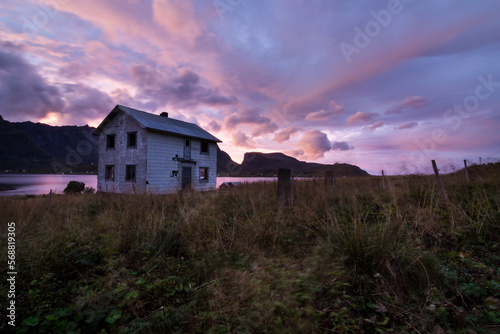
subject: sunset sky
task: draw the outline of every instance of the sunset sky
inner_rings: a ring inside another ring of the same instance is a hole
[[[240,163],[245,151],[282,152],[302,160],[324,163],[352,163],[373,174],[379,174],[382,169],[388,174],[430,172],[433,158],[444,171],[463,166],[463,160],[490,162],[500,161],[500,1],[410,0],[371,1],[269,0],[89,0],[85,1],[65,0],[1,0],[0,5],[0,116],[9,121],[31,121],[57,125],[98,125],[117,103],[156,114],[166,110],[171,117],[196,123],[223,141],[219,146]]]

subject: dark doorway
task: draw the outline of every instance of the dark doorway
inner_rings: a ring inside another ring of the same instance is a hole
[[[182,189],[191,189],[191,180],[192,168],[190,167],[182,167]]]

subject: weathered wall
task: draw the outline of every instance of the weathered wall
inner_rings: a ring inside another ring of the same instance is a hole
[[[182,137],[172,136],[154,132],[148,132],[148,138],[147,161],[147,182],[148,180],[147,190],[156,193],[173,192],[181,189],[181,175],[180,170],[177,177],[171,177],[172,171],[175,170],[179,170],[178,163],[179,162],[171,160],[176,154],[182,158],[183,146],[183,141]]]
[[[182,167],[192,167],[192,189],[201,190],[212,190],[216,188],[216,169],[217,149],[215,143],[209,143],[209,154],[201,154],[201,142],[196,139],[191,139],[191,160],[195,160],[197,164],[181,162],[173,159],[176,155],[182,159],[184,152],[184,138],[179,136],[175,136],[152,132],[148,132],[147,167],[147,180],[149,184],[147,186],[148,191],[159,193],[173,192],[181,190],[182,174]],[[209,178],[208,182],[200,182],[199,177],[199,167],[209,167]],[[178,171],[177,176],[172,177],[172,171]]]
[[[103,130],[99,137],[98,170],[98,191],[127,193],[142,192],[146,191],[146,176],[147,136],[147,131],[141,128],[139,123],[124,113],[119,113]],[[136,165],[136,178],[135,182],[129,181],[125,181],[126,173],[126,165]],[[135,148],[131,147],[127,147],[127,132],[137,132],[137,144]],[[105,171],[107,165],[115,165],[115,177],[114,181],[109,181],[105,180]],[[106,149],[107,137],[110,134],[115,134],[115,149]]]

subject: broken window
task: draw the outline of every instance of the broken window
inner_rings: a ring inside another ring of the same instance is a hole
[[[207,167],[200,167],[199,170],[199,181],[202,182],[208,182],[208,176],[209,178],[208,169]]]

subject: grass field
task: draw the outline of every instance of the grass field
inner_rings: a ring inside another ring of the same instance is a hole
[[[48,197],[0,197],[0,214],[2,219],[1,244],[6,246],[7,222],[16,222],[16,262],[18,274],[16,284],[17,333],[248,333],[378,333],[500,333],[500,164],[471,167],[471,182],[466,184],[463,172],[442,176],[450,202],[441,201],[434,176],[400,176],[387,178],[387,190],[382,190],[380,177],[339,179],[333,193],[326,194],[321,181],[296,181],[294,207],[276,210],[276,183],[247,184],[227,192],[183,193],[172,195],[129,195],[95,194],[53,196],[51,204]],[[7,281],[0,281],[2,310],[7,306]],[[6,318],[2,317],[0,331],[10,330]],[[1,262],[7,263],[7,249],[2,245]]]

